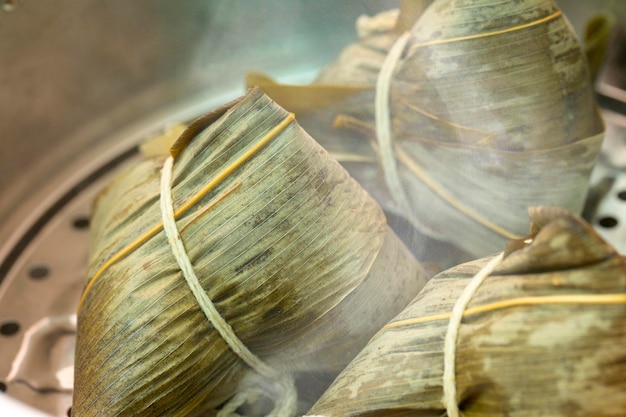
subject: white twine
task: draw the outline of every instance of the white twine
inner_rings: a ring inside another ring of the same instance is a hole
[[[381,165],[385,181],[388,188],[393,199],[407,218],[413,219],[413,214],[405,191],[400,178],[396,160],[394,155],[391,134],[391,121],[389,101],[390,99],[390,88],[393,75],[396,65],[403,53],[410,36],[410,32],[404,32],[396,41],[388,53],[383,63],[377,78],[375,97],[375,120],[377,141],[379,146]]]
[[[392,144],[390,104],[390,87],[395,68],[403,53],[410,38],[410,32],[405,32],[396,41],[385,58],[377,79],[376,87],[375,108],[376,133],[384,179],[393,199],[408,219],[414,220],[414,216],[405,190],[401,181]],[[444,403],[449,417],[459,417],[459,411],[456,399],[456,378],[455,374],[456,352],[456,343],[463,314],[469,303],[483,281],[503,259],[503,253],[494,258],[474,276],[457,301],[452,311],[444,343],[444,366],[443,385]]]
[[[441,234],[417,220],[412,209],[405,188],[402,184],[397,164],[398,159],[429,188],[435,192],[441,199],[472,220],[494,232],[508,239],[519,239],[520,237],[474,212],[456,199],[427,175],[422,168],[409,157],[401,148],[397,148],[397,159],[394,153],[393,141],[391,127],[390,88],[396,66],[402,55],[410,38],[410,32],[404,32],[396,41],[385,58],[377,79],[375,95],[375,126],[381,166],[385,182],[393,200],[402,214],[422,233],[437,237]]]
[[[444,342],[444,361],[443,384],[443,400],[448,417],[460,417],[460,412],[456,398],[456,377],[455,373],[456,357],[456,344],[463,314],[481,284],[493,271],[498,264],[502,261],[504,254],[500,253],[489,261],[483,268],[474,275],[457,300],[452,310]],[[307,415],[303,417],[326,417],[328,416]]]
[[[444,362],[443,385],[443,401],[445,405],[448,417],[459,417],[460,412],[456,398],[457,393],[455,368],[456,364],[456,345],[461,322],[463,314],[477,290],[482,283],[493,271],[498,264],[502,261],[504,254],[502,253],[492,259],[473,277],[456,302],[453,308],[449,321],[444,343]]]
[[[274,408],[268,417],[291,417],[295,415],[296,409],[297,394],[294,382],[290,375],[279,372],[266,364],[249,350],[237,336],[231,327],[220,314],[202,287],[195,273],[188,256],[176,225],[171,191],[173,164],[174,158],[171,156],[166,159],[162,171],[160,194],[160,205],[164,230],[174,256],[188,285],[205,315],[209,321],[228,345],[233,352],[255,371],[265,378],[279,389],[278,399],[275,400]],[[249,388],[238,394],[218,412],[218,417],[225,417],[234,415],[236,409],[259,392],[255,389]]]

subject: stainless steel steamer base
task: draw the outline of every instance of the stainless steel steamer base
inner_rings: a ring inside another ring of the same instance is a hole
[[[22,408],[24,403],[54,416],[67,416],[71,405],[76,307],[85,281],[90,207],[99,189],[117,172],[137,160],[137,143],[174,122],[187,121],[241,94],[246,70],[264,71],[284,81],[307,82],[349,42],[355,40],[354,21],[360,15],[397,7],[399,1],[279,1],[249,2],[242,0],[179,2],[145,0],[130,2],[115,0],[107,2],[58,0],[54,2],[37,2],[30,0],[0,0],[0,229],[0,389],[13,399],[0,394],[0,416],[35,414]],[[603,154],[594,173],[587,214],[602,235],[626,254],[626,96],[613,81],[601,78],[598,87],[608,128]],[[604,4],[572,1],[557,1],[580,34],[584,21]]]

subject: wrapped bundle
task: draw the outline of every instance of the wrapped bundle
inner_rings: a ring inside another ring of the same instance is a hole
[[[526,208],[537,204],[559,206],[578,212],[582,211],[590,174],[600,148],[603,126],[595,105],[585,56],[570,26],[552,1],[538,0],[495,2],[491,0],[443,0],[434,3],[415,25],[408,40],[406,52],[393,77],[390,105],[396,147],[394,151],[406,171],[403,175],[408,202],[419,206],[419,216],[413,216],[427,228],[450,240],[450,231],[463,230],[472,237],[457,243],[469,252],[480,256],[498,249],[505,240],[524,233]]]
[[[543,207],[531,209],[532,234],[523,241],[513,241],[501,255],[461,265],[435,276],[408,307],[381,330],[338,378],[310,411],[311,416],[408,416],[439,417],[446,414],[450,417],[507,416],[569,416],[578,415],[604,417],[626,415],[626,358],[624,348],[626,337],[626,261],[580,218],[561,209]]]
[[[428,7],[408,32],[400,35],[395,27],[361,42],[370,46],[374,38],[388,40],[395,35],[393,46],[379,49],[378,58],[386,53],[373,86],[370,74],[362,77],[371,88],[354,94],[339,106],[336,124],[354,129],[373,139],[373,153],[380,166],[379,172],[393,204],[417,229],[434,238],[454,243],[475,257],[493,253],[506,240],[524,234],[527,207],[539,205],[560,206],[577,213],[582,210],[591,170],[598,154],[604,127],[595,105],[585,54],[565,18],[552,0],[437,0]],[[350,60],[344,55],[321,77],[326,87],[336,76],[339,85],[346,82],[339,68],[346,68],[345,74],[357,74],[344,63]],[[333,131],[326,126],[326,136],[333,137]],[[366,171],[354,177],[373,176]],[[372,72],[379,69],[369,59]],[[327,144],[321,133],[316,133],[322,143]],[[373,188],[373,195],[385,197]],[[346,52],[356,55],[352,46]]]
[[[193,123],[178,139],[169,158],[149,158],[116,178],[97,199],[92,224],[89,280],[79,307],[73,416],[180,416],[230,415],[257,396],[261,405],[269,404],[272,416],[290,416],[296,414],[295,380],[313,380],[312,373],[335,375],[354,357],[372,335],[411,300],[426,282],[421,267],[389,228],[378,205],[283,109],[255,88],[243,98]]]

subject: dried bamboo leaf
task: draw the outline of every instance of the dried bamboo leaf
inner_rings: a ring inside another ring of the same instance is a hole
[[[179,137],[186,129],[187,125],[181,123],[178,123],[167,126],[163,132],[154,136],[149,138],[139,145],[139,149],[142,155],[147,158],[151,158],[161,156],[168,156],[171,148]]]
[[[387,53],[398,37],[400,32],[395,29],[400,17],[398,9],[379,13],[372,17],[360,16],[357,22],[357,31],[359,35],[359,41],[349,45],[344,49],[333,63],[320,72],[313,83],[318,86],[344,84],[352,84],[373,86],[376,82],[378,73]],[[408,14],[409,6],[402,11]]]
[[[398,17],[395,29],[401,32],[407,31],[411,29],[415,23],[424,12],[435,0],[402,0]]]
[[[285,85],[278,83],[274,80],[266,75],[255,72],[250,72],[246,74],[246,84],[250,87],[256,86],[260,88],[282,107],[295,113],[299,119],[307,113],[313,111],[318,111],[326,108],[339,102],[343,102],[352,96],[363,91],[371,90],[372,86],[367,84],[361,85],[350,84],[340,85],[320,85],[316,86],[308,85],[297,86]]]
[[[363,183],[386,209],[402,213],[419,230],[434,238],[451,242],[476,257],[492,253],[508,239],[524,234],[527,208],[536,205],[560,206],[577,213],[582,210],[591,170],[600,148],[604,126],[595,104],[585,55],[570,26],[552,0],[437,0],[424,11],[411,30],[391,77],[389,97],[378,97],[382,114],[390,117],[392,149],[379,149],[378,155],[394,152],[396,162],[379,156],[383,169],[366,163],[347,167],[355,178],[372,180]],[[335,83],[376,83],[384,60],[394,43],[400,42],[398,30],[391,29],[363,39],[345,50],[340,57],[317,81],[325,86]],[[332,108],[341,115],[339,124],[366,133],[370,139],[381,140],[374,114],[375,91],[365,91]],[[329,128],[327,123],[322,123],[315,135],[331,152],[338,152],[359,139]],[[306,129],[315,123],[313,114],[303,122]]]
[[[456,346],[456,402],[464,416],[471,417],[502,415],[512,416],[623,416],[626,412],[626,364],[623,344],[626,339],[626,260],[600,238],[582,219],[561,209],[541,207],[530,210],[534,232],[524,246],[508,254],[478,289],[464,313]],[[446,410],[443,400],[444,340],[453,307],[462,291],[489,259],[481,259],[449,270],[434,277],[411,304],[380,331],[342,373],[308,414],[322,416],[443,416]]]
[[[315,371],[335,376],[358,352],[376,330],[401,310],[426,282],[421,268],[385,223],[385,217],[376,203],[285,111],[256,89],[240,100],[193,123],[174,146],[173,197],[178,229],[198,279],[219,313],[246,347],[269,367],[286,374],[308,375]],[[73,416],[206,415],[258,378],[209,323],[182,276],[163,234],[159,204],[159,181],[164,158],[148,159],[116,178],[98,198],[92,222],[89,280],[79,311]]]
[[[601,13],[593,16],[588,21],[585,28],[584,39],[586,57],[589,63],[592,78],[595,79],[603,66],[607,56],[607,53],[613,32],[616,26],[616,16],[606,13]]]
[[[584,53],[567,21],[552,1],[510,1],[494,4],[489,0],[441,0],[434,3],[412,29],[405,56],[394,74],[390,103],[396,152],[406,157],[404,180],[410,202],[420,210],[416,220],[450,240],[449,230],[466,230],[470,238],[456,243],[477,256],[497,250],[507,238],[524,233],[526,208],[535,205],[555,205],[577,212],[582,211],[591,169],[599,151],[604,127],[596,108]],[[408,165],[416,166],[427,176],[428,181]],[[427,181],[446,191],[449,199]],[[452,202],[458,202],[467,212],[457,209]]]

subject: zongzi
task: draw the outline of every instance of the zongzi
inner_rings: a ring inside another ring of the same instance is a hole
[[[361,89],[324,110],[313,108],[306,116],[303,126],[318,125],[315,135],[329,150],[377,159],[378,165],[364,160],[346,165],[385,207],[392,206],[422,232],[434,238],[450,242],[464,250],[473,258],[487,255],[497,250],[508,239],[524,234],[527,207],[541,205],[557,206],[581,213],[588,187],[590,173],[599,151],[604,127],[595,103],[585,54],[567,20],[552,0],[435,0],[417,19],[411,30],[402,34],[397,26],[387,25],[383,31],[370,33],[357,44],[351,46],[308,88],[323,91],[331,87]],[[327,111],[335,112],[335,124],[353,130],[352,137],[333,128],[328,121]],[[278,88],[270,83],[259,83],[271,94]],[[370,142],[356,139],[354,134],[367,137]]]
[[[626,260],[609,245],[582,219],[562,209],[541,207],[531,209],[531,234],[523,240],[510,242],[501,256],[482,259],[455,267],[434,277],[408,307],[381,330],[342,373],[308,414],[339,417],[415,416],[433,417],[462,415],[468,417],[496,416],[615,417],[626,415],[626,351]],[[462,296],[468,294],[465,303],[455,321],[453,317]],[[473,294],[465,291],[474,283]],[[449,338],[452,329],[457,337]]]
[[[426,282],[423,270],[386,224],[381,208],[296,122],[293,116],[255,88],[244,97],[189,125],[172,148],[172,156],[149,158],[117,177],[97,198],[92,223],[89,280],[79,307],[73,416],[181,416],[230,415],[259,396],[273,401],[273,416],[292,416],[296,413],[295,386],[307,373],[336,375],[382,325],[401,310]]]

